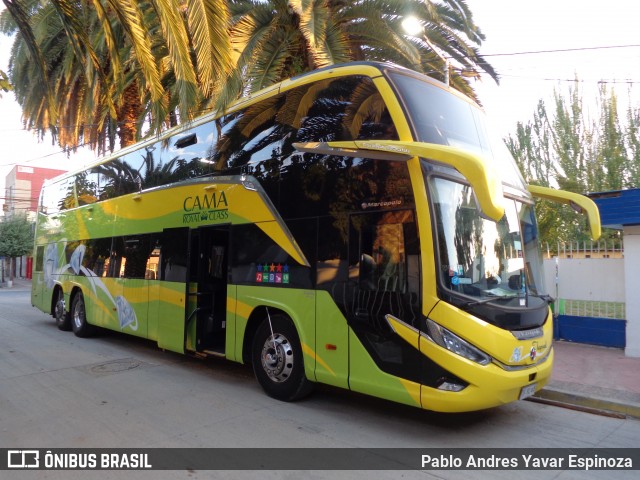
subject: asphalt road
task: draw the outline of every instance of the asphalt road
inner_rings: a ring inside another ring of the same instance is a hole
[[[466,414],[435,414],[328,387],[319,387],[308,399],[295,403],[283,403],[265,396],[249,367],[217,359],[201,360],[161,351],[154,343],[107,331],[91,339],[76,338],[72,333],[58,331],[51,317],[30,306],[28,292],[1,290],[0,301],[0,448],[212,447],[407,448],[511,447],[528,448],[572,447],[579,448],[637,448],[640,444],[640,422],[632,419],[615,419],[524,401],[491,410]],[[280,478],[506,478],[569,479],[576,478],[637,478],[637,471],[492,471],[337,471],[185,471],[167,472],[66,472],[62,471],[0,472],[0,478],[65,478]]]

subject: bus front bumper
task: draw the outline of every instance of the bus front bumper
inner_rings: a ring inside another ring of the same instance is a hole
[[[448,370],[469,382],[468,386],[457,392],[441,390],[423,385],[421,387],[421,405],[423,409],[445,412],[462,412],[486,409],[506,404],[530,396],[544,387],[548,382],[551,375],[554,357],[553,346],[543,361],[530,367],[517,370],[506,370],[495,364],[490,364],[483,366],[472,362],[439,348],[434,348],[427,356],[441,365],[448,365]]]

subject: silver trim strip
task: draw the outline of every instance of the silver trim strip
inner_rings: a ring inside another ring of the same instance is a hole
[[[512,335],[519,340],[530,340],[530,339],[542,337],[544,334],[542,327],[537,327],[527,330],[515,330],[511,331]]]
[[[554,346],[551,346],[537,362],[531,364],[523,365],[519,365],[513,366],[504,364],[494,358],[492,359],[494,364],[506,371],[517,371],[529,369],[533,367],[537,367],[547,361]]]

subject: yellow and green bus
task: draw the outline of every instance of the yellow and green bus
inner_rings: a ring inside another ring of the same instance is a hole
[[[542,264],[532,200],[534,195],[570,204],[588,213],[594,237],[600,234],[597,207],[584,196],[525,184],[503,142],[490,137],[483,113],[473,102],[433,79],[398,66],[360,62],[330,67],[287,80],[239,101],[224,112],[206,115],[48,182],[41,192],[36,232],[32,304],[55,318],[58,327],[85,338],[101,327],[153,340],[162,349],[199,356],[216,356],[252,365],[257,379],[268,395],[289,402],[309,393],[314,383],[323,383],[434,411],[469,411],[501,405],[531,395],[548,381],[553,363],[552,318],[542,283]]]

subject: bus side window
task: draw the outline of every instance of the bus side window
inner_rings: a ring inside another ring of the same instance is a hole
[[[109,265],[108,266],[107,277],[115,278],[119,278],[123,276],[124,270],[123,260],[124,246],[122,237],[114,237],[112,242]]]
[[[180,181],[187,179],[206,175],[214,172],[214,151],[213,146],[217,142],[218,130],[215,122],[208,122],[172,137],[159,148],[159,143],[155,144],[156,152],[161,150],[161,154],[157,155],[152,169],[147,169],[144,179],[145,186],[157,186]]]
[[[243,224],[234,226],[232,230],[233,248],[231,248],[231,270],[232,282],[238,284],[273,284],[284,287],[312,288],[313,282],[311,276],[311,269],[298,263],[288,255],[286,251],[268,236],[255,224]],[[281,270],[275,270],[280,265]]]
[[[350,215],[349,261],[349,275],[350,281],[346,289],[344,298],[338,297],[337,301],[342,302],[349,318],[357,324],[376,329],[380,335],[386,336],[389,332],[385,317],[386,313],[393,315],[412,325],[417,320],[420,306],[420,281],[419,274],[420,256],[414,210],[381,211]]]
[[[152,280],[159,279],[159,262],[161,247],[160,240],[156,234],[152,234],[149,244],[150,251],[147,258],[145,273],[145,279]]]
[[[78,206],[94,203],[97,201],[98,175],[87,171],[86,171],[75,176],[75,193]]]
[[[406,285],[406,260],[404,244],[404,235],[402,224],[395,223],[367,226],[361,231],[360,240],[360,258],[359,281],[360,289],[369,290],[404,292]]]
[[[86,249],[82,261],[82,266],[91,271],[98,277],[104,277],[108,268],[112,239],[110,238],[102,238],[86,240],[85,242]]]
[[[68,192],[69,182],[67,179],[63,179],[44,187],[42,193],[42,199],[40,207],[40,212],[49,215],[54,214],[65,208],[64,205],[64,199]]]
[[[123,237],[124,249],[124,257],[122,261],[121,272],[121,277],[128,278],[142,279],[146,277],[146,270],[149,254],[149,234],[145,235],[140,235]]]
[[[36,256],[35,260],[34,271],[38,272],[42,272],[43,271],[44,259],[44,246],[37,246],[36,249]]]
[[[160,279],[165,281],[182,282],[187,282],[187,251],[189,230],[185,227],[165,229],[161,235],[160,244],[160,255],[159,259],[160,271]]]

